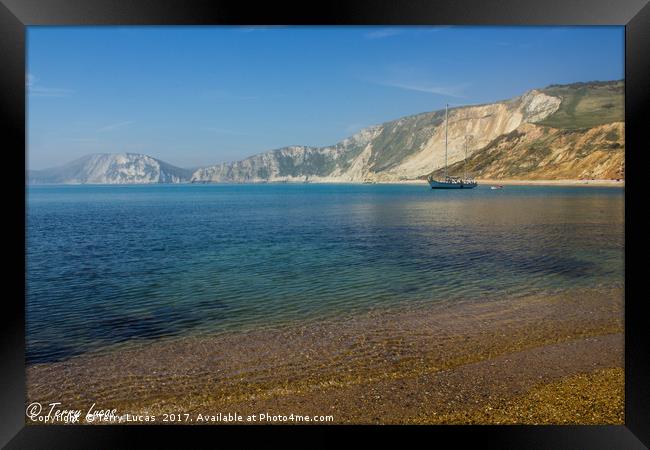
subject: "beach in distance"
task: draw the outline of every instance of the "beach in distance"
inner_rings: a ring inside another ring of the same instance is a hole
[[[67,408],[103,408],[138,417],[155,417],[152,423],[179,423],[175,415],[182,411],[182,423],[215,423],[229,414],[287,416],[286,422],[459,424],[466,423],[623,424],[624,189],[611,186],[509,185],[495,192],[484,179],[475,190],[432,191],[425,181],[401,184],[315,184],[311,183],[90,185],[27,186],[27,403],[59,401]]]
[[[479,183],[493,185],[520,185],[543,186],[601,186],[624,187],[625,183],[625,179],[577,179],[555,180],[527,180],[505,179],[495,179],[491,180],[477,180]]]
[[[536,186],[600,186],[625,187],[625,180],[621,179],[569,179],[559,180],[551,179],[545,180],[491,179],[476,179],[477,183],[490,186],[507,185]],[[425,185],[425,180],[400,180],[398,181],[381,181],[375,183],[377,184],[400,184]]]

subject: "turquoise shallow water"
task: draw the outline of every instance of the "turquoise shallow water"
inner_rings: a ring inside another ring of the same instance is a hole
[[[270,184],[258,185],[37,186],[27,187],[27,363],[55,361],[122,342],[171,336],[250,329],[316,318],[331,320],[373,308],[440,302],[483,301],[498,298],[552,293],[575,288],[607,288],[623,286],[624,216],[623,188],[510,186],[495,191],[484,185],[469,191],[432,191],[425,185],[346,185]]]

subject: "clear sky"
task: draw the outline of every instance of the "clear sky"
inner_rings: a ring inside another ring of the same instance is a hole
[[[551,84],[624,78],[624,27],[29,27],[27,36],[28,136],[28,168],[39,169],[63,164],[91,152],[127,152],[144,153],[182,167],[196,167],[234,160],[286,145],[331,146],[364,127],[416,113],[443,108],[445,103],[458,104],[484,103],[505,99]]]

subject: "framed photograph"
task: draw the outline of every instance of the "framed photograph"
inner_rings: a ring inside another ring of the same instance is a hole
[[[9,168],[11,261],[6,270],[11,293],[4,303],[1,443],[8,448],[138,447],[160,433],[166,439],[227,432],[246,437],[290,429],[329,435],[329,430],[397,431],[496,448],[645,448],[650,443],[647,384],[650,379],[639,265],[632,262],[638,249],[644,123],[648,110],[647,75],[650,70],[650,7],[644,2],[414,2],[389,4],[364,1],[326,4],[310,11],[274,4],[253,7],[228,1],[206,2],[0,0],[1,109]]]

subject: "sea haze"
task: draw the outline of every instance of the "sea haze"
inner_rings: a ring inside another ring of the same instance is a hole
[[[472,191],[432,191],[423,185],[274,184],[244,185],[27,186],[27,360],[30,364],[65,359],[84,352],[109,349],[116,344],[178,336],[252,330],[309,320],[335,320],[378,308],[389,308],[432,303],[483,302],[513,297],[559,293],[577,287],[610,289],[623,286],[624,213],[623,188],[509,186],[496,192],[483,185]]]

